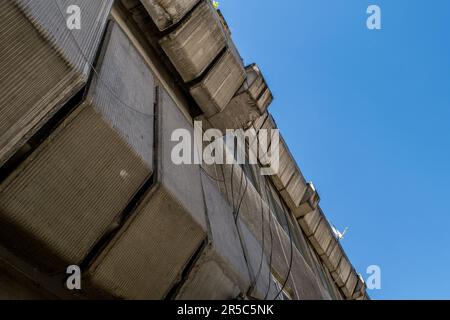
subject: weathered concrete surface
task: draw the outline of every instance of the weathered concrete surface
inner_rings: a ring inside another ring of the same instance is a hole
[[[177,295],[177,299],[235,299],[241,294],[246,294],[253,285],[252,296],[263,298],[269,289],[270,294],[269,282],[271,276],[266,256],[261,254],[262,248],[242,221],[235,223],[232,209],[220,192],[212,179],[203,172],[202,177],[210,229],[209,245],[191,271],[184,284]]]
[[[359,299],[364,296],[366,288],[366,286],[362,277],[358,274],[356,287],[355,288],[352,298],[353,300]]]
[[[180,21],[194,6],[200,0],[140,0],[157,26],[161,31],[166,29],[176,23]]]
[[[347,281],[348,278],[352,269],[352,267],[346,256],[344,255],[341,259],[337,270],[333,272],[332,273],[333,278],[339,287],[343,287]]]
[[[2,268],[0,268],[0,300],[41,300],[55,298],[51,296],[42,292],[42,288],[40,288],[31,283],[31,281],[21,278],[19,274],[15,273],[11,274]]]
[[[347,298],[348,299],[352,299],[354,291],[358,281],[358,276],[352,267],[352,270],[344,286],[341,287],[341,289],[344,294]]]
[[[236,227],[234,220],[233,211],[217,188],[214,182],[204,173],[202,173],[202,178],[207,214],[210,228],[209,245],[202,254],[202,256],[190,272],[184,284],[177,295],[177,299],[235,299],[239,294],[247,291],[250,285],[250,275],[244,257]]]
[[[326,253],[327,249],[331,242],[334,237],[328,222],[324,217],[319,224],[313,235],[309,237],[309,239],[312,245],[316,251],[319,255],[323,255]]]
[[[308,183],[306,186],[306,190],[305,190],[302,198],[301,199],[299,206],[294,208],[293,209],[294,214],[297,218],[298,219],[313,211],[317,209],[320,201],[320,197],[312,183]]]
[[[160,45],[170,60],[185,82],[189,82],[200,76],[225,47],[227,43],[227,39],[218,16],[215,10],[209,1],[204,1],[182,23],[176,30],[160,40]]]
[[[239,209],[239,216],[249,229],[264,249],[265,255],[272,258],[271,269],[284,280],[288,274],[291,256],[291,241],[286,231],[282,228],[278,219],[272,210],[275,209],[272,202],[268,202],[267,198],[262,198],[252,183],[243,172],[240,166],[224,165],[220,166],[218,179],[226,183],[218,182],[220,188],[223,194],[226,195],[230,204],[234,203],[234,207]],[[297,248],[292,243],[292,266],[287,285],[287,289],[293,296],[293,298],[304,299],[324,299],[323,290],[316,277]],[[266,194],[264,186],[258,186],[263,194]],[[281,223],[285,223],[283,217]],[[273,299],[274,295],[268,298]]]
[[[200,167],[195,165],[175,165],[171,160],[171,152],[173,146],[170,142],[173,130],[183,128],[193,133],[192,126],[163,89],[160,95],[160,103],[158,119],[158,131],[159,157],[158,161],[157,182],[153,189],[126,224],[97,259],[90,271],[91,281],[94,287],[99,288],[114,297],[128,299],[160,299],[165,297],[171,289],[175,285],[181,280],[181,275],[186,265],[207,237],[207,224],[200,175]]]
[[[152,75],[130,46],[126,38],[116,26],[111,36],[110,49],[106,52],[101,71],[104,83],[98,84],[94,81],[85,103],[60,125],[58,129],[0,186],[0,238],[23,255],[52,271],[61,271],[69,264],[80,264],[96,243],[115,223],[128,203],[152,171],[153,119],[131,110],[116,99],[112,99],[104,84],[111,85],[118,99],[132,103],[142,108],[142,112],[153,114],[153,104],[147,104],[152,94]],[[121,82],[113,79],[127,79],[126,73],[133,73],[134,82]],[[124,66],[114,70],[112,76],[108,66],[117,66],[117,60],[123,61]],[[132,91],[132,101],[128,94]]]
[[[234,98],[231,101],[225,108],[224,110],[208,118],[213,127],[224,132],[228,129],[233,129],[248,128],[252,122],[259,118],[267,109],[273,99],[273,97],[258,67],[254,63],[246,68],[246,79]]]
[[[299,223],[303,231],[307,237],[313,236],[315,231],[316,231],[319,224],[322,218],[322,213],[321,215],[320,209],[317,209],[312,212],[304,216],[298,220]]]
[[[327,249],[325,254],[321,256],[321,258],[325,265],[328,269],[331,272],[336,271],[338,267],[340,260],[342,257],[342,250],[337,240],[333,238],[330,244]]]
[[[1,41],[4,45],[0,46],[0,68],[2,76],[0,80],[0,86],[4,93],[0,97],[0,166],[16,151],[24,144],[27,138],[38,130],[46,120],[56,112],[66,100],[70,98],[86,82],[89,70],[89,65],[93,59],[105,25],[107,16],[113,0],[101,1],[80,0],[68,1],[57,1],[61,8],[66,8],[69,4],[78,5],[84,13],[83,18],[83,29],[71,34],[65,26],[66,22],[53,1],[35,1],[14,0],[0,2],[0,10],[3,14],[0,23],[0,35]]]
[[[241,59],[238,54],[228,49],[200,82],[191,87],[190,92],[193,97],[204,113],[206,117],[210,117],[220,112],[228,105],[232,98],[241,86],[245,78],[245,74]]]

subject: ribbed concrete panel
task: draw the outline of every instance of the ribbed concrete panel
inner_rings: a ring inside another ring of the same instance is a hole
[[[180,21],[194,6],[200,0],[140,0],[157,26],[161,31],[166,29],[176,23]]]
[[[230,165],[224,165],[222,168],[224,173],[226,188],[222,187],[222,192],[227,195],[229,203],[235,203],[235,209],[239,207],[240,217],[261,245],[264,243],[264,250],[266,257],[272,256],[272,263],[271,267],[275,273],[284,278],[288,273],[290,258],[290,254],[291,242],[285,230],[283,230],[274,213],[270,210],[266,198],[263,199],[252,184],[241,170],[240,166],[235,166],[232,171]],[[298,298],[303,299],[323,299],[322,289],[316,279],[314,274],[307,264],[303,257],[293,243],[293,263],[288,286],[289,290]],[[231,179],[231,170],[233,173],[233,179]],[[275,296],[269,296],[272,300]],[[272,239],[270,235],[271,231],[272,229]],[[218,179],[222,179],[221,175]]]
[[[232,98],[241,86],[245,78],[245,72],[239,56],[229,49],[217,62],[201,81],[197,84],[191,87],[190,91],[195,100],[205,114],[206,117],[210,117],[220,112],[228,105]]]
[[[226,46],[227,38],[215,9],[214,9],[209,1],[203,1],[194,11],[178,28],[167,36],[160,40],[160,45],[167,55],[185,82],[188,82],[200,76],[219,54]]]
[[[319,224],[313,235],[309,237],[309,241],[310,240],[312,245],[316,251],[319,255],[322,255],[326,253],[327,249],[331,242],[333,238],[333,235],[330,227],[328,222],[327,222],[326,218],[323,218]]]
[[[91,282],[95,288],[100,289],[116,298],[127,299],[163,299],[168,292],[180,279],[183,268],[201,244],[205,237],[205,233],[199,225],[194,222],[181,203],[176,200],[176,195],[161,189],[146,200],[144,205],[136,212],[136,216],[126,227],[124,231],[116,238],[99,258],[91,271]]]
[[[175,143],[171,143],[171,134],[176,129],[186,129],[193,135],[193,128],[165,91],[161,91],[158,126],[159,155],[158,164],[158,180],[142,204],[132,216],[127,224],[108,246],[90,270],[92,285],[115,297],[129,299],[159,299],[164,298],[173,286],[179,281],[184,268],[207,236],[207,229],[199,166],[191,165],[174,165],[171,159],[171,151]]]
[[[364,281],[360,275],[358,275],[357,283],[353,294],[352,299],[359,299],[364,296],[366,288]]]
[[[62,271],[66,264],[79,264],[103,234],[109,229],[133,195],[150,172],[148,168],[127,144],[91,106],[86,105],[81,108],[80,113],[66,121],[53,136],[48,139],[12,177],[0,186],[0,225],[2,241],[40,265],[44,265],[50,271]]]
[[[14,0],[0,2],[0,10],[3,14],[0,23],[0,42],[7,45],[0,46],[0,85],[5,93],[0,96],[0,165],[8,159],[24,142],[31,135],[78,90],[87,80],[89,65],[92,61],[100,40],[112,2],[111,0],[105,1],[76,0],[72,1],[57,1],[64,13],[69,4],[74,5],[79,5],[83,13],[83,24],[81,30],[76,30],[71,34],[66,26],[66,21],[59,11],[54,1],[36,1]]]
[[[317,229],[318,226],[322,218],[322,216],[319,210],[320,209],[318,209],[300,218],[298,221],[303,231],[307,237],[308,237],[312,236]]]
[[[225,108],[222,112],[216,114],[208,119],[212,126],[224,132],[228,129],[233,129],[248,128],[252,122],[258,119],[266,110],[270,104],[273,98],[271,93],[259,69],[256,65],[251,65],[246,68],[246,79],[237,94]]]
[[[40,291],[38,287],[34,286],[28,281],[21,279],[18,273],[11,274],[6,272],[2,269],[0,269],[0,300],[41,300],[53,298],[48,295],[46,295]]]
[[[343,256],[340,262],[336,271],[332,272],[333,279],[334,279],[336,283],[339,287],[343,287],[347,281],[349,277],[352,267],[346,256]]]
[[[153,76],[119,28],[113,26],[101,60],[101,81],[94,80],[90,88],[86,102],[58,128],[0,188],[1,237],[8,243],[50,270],[62,271],[68,263],[79,264],[102,236],[112,227],[130,200],[153,170],[153,116],[146,116],[153,113]],[[134,105],[132,109],[123,103]]]
[[[358,276],[354,270],[352,268],[352,272],[350,272],[350,274],[345,284],[341,289],[347,299],[352,299],[354,291],[358,281]]]

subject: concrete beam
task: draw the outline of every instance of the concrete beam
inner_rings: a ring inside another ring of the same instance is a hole
[[[224,50],[227,44],[227,37],[216,11],[209,1],[203,1],[174,31],[160,40],[160,45],[174,66],[185,82],[191,81],[197,78],[207,69],[222,50]]]

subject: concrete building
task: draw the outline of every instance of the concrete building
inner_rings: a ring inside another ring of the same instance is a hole
[[[12,0],[0,2],[0,181],[0,299],[368,299],[363,281],[348,259],[319,205],[320,198],[312,183],[306,181],[281,136],[280,144],[280,169],[270,177],[259,174],[262,164],[174,164],[171,158],[173,148],[172,133],[179,128],[194,135],[194,120],[202,120],[204,130],[214,127],[224,134],[227,129],[261,130],[278,128],[268,109],[273,97],[257,64],[245,67],[224,19],[208,0],[51,0],[45,1]],[[67,266],[80,266],[82,290],[69,290],[65,287]],[[70,30],[67,25],[67,7],[77,5],[81,14],[81,29]]]

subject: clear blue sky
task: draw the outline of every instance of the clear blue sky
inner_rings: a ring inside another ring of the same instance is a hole
[[[374,299],[450,299],[450,26],[450,0],[302,0],[280,1],[258,0],[220,0],[220,7],[232,30],[234,39],[246,63],[257,62],[263,71],[275,96],[271,110],[306,178],[313,181],[321,194],[323,210],[338,228],[350,227],[350,232],[343,242],[343,246],[358,271],[364,274],[368,265],[376,264],[382,268],[382,290],[369,292]],[[382,11],[382,31],[369,31],[366,27],[366,10],[369,4],[378,4]]]

